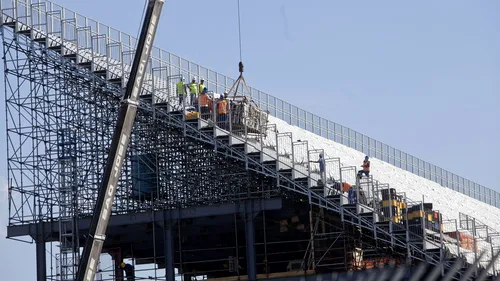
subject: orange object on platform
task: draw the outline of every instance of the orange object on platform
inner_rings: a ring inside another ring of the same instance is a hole
[[[455,232],[450,232],[444,233],[452,238],[457,239],[460,243],[460,247],[461,247],[468,250],[474,251],[476,250],[477,252],[477,245],[475,250],[474,247],[474,239],[471,235],[460,232],[459,232],[453,231]]]

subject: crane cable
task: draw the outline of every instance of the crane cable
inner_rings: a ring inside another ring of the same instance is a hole
[[[143,22],[145,16],[147,5],[148,7],[148,0],[145,0],[144,3],[141,19],[140,23],[141,22]],[[138,43],[141,30],[141,29],[140,25],[137,32],[136,40],[136,44]],[[133,45],[132,47],[134,47]],[[135,47],[136,49],[136,46]]]
[[[239,42],[239,46],[240,58],[240,62],[242,62],[242,51],[241,34],[241,27],[240,10],[240,0],[237,0],[238,8],[238,24]]]
[[[242,61],[242,50],[241,29],[241,25],[240,4],[240,0],[237,0],[238,25],[239,46],[239,50],[240,60],[238,65],[240,74],[239,76],[233,84],[229,91],[226,93],[230,94],[234,91],[233,99],[235,99],[240,88],[240,83],[242,83],[241,89],[243,92],[246,88],[249,91],[245,80],[243,76],[244,68]]]

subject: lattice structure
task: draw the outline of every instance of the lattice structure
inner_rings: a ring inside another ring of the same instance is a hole
[[[75,279],[79,261],[79,246],[78,223],[78,179],[76,145],[76,139],[72,129],[61,129],[58,134],[58,145],[59,177],[59,192],[60,196],[59,205],[60,210],[59,223],[59,229],[60,253],[59,257],[60,265],[60,275],[61,281],[70,281]],[[72,114],[63,117],[71,118]]]
[[[291,133],[279,132],[273,123],[260,128],[265,134],[243,134],[215,126],[216,115],[211,110],[206,118],[185,119],[186,104],[180,103],[172,85],[181,74],[190,77],[193,73],[174,62],[151,59],[130,145],[113,206],[115,220],[106,249],[109,253],[117,246],[121,255],[114,257],[115,265],[125,258],[134,260],[137,266],[148,263],[155,276],[161,267],[176,268],[186,276],[205,275],[215,277],[239,274],[240,258],[248,264],[244,274],[253,275],[263,265],[266,274],[278,270],[284,271],[298,260],[302,270],[330,271],[339,270],[358,270],[391,260],[438,264],[443,258],[442,230],[428,229],[424,204],[401,199],[389,187],[367,178],[356,181],[356,167],[341,167],[339,158],[326,156],[326,188],[316,164],[310,164],[322,153],[322,149],[311,149],[307,141],[294,139]],[[36,226],[36,238],[45,228],[51,231],[39,240],[60,242],[60,280],[72,280],[83,234],[81,228],[93,211],[122,93],[133,52],[133,39],[126,43],[113,39],[109,27],[103,35],[100,24],[81,25],[81,17],[51,3],[33,3],[16,0],[12,9],[3,6],[2,31],[6,98],[9,178],[12,182],[10,228]],[[332,188],[332,180],[349,183],[358,186],[349,198]],[[283,200],[282,213],[274,212],[279,204],[274,199]],[[221,268],[229,255],[232,269]],[[219,214],[219,225],[212,221],[210,214]],[[213,242],[213,248],[206,248],[200,241]],[[203,259],[196,256],[201,252],[207,252]],[[52,222],[58,225],[58,231],[53,231]],[[276,203],[273,209],[264,202]],[[400,213],[402,202],[406,213]],[[56,272],[46,275],[54,279]],[[216,226],[209,231],[209,222]],[[46,254],[42,247],[38,255]]]

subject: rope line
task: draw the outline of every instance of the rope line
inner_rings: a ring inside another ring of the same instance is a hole
[[[238,5],[238,18],[239,40],[239,45],[240,59],[240,63],[242,60],[242,52],[241,35],[241,27],[240,10],[240,0],[237,1]]]
[[[146,9],[148,5],[148,0],[145,0],[144,3],[142,14],[140,22],[142,24],[143,21],[145,17]],[[137,40],[136,44],[138,44],[139,39],[141,30],[141,26],[140,24],[137,32],[136,40]],[[136,48],[137,50],[137,45]]]

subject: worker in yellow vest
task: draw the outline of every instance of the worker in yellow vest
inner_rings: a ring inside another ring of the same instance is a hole
[[[204,80],[205,79],[201,78],[200,83],[198,86],[198,93],[201,93],[206,86],[204,83]]]
[[[180,82],[179,81],[176,85],[176,90],[179,100],[179,104],[182,106],[184,104],[186,93],[186,86],[184,81],[184,77],[181,77]]]
[[[191,105],[195,106],[197,97],[199,92],[199,88],[197,84],[196,83],[196,77],[195,79],[193,76],[192,81],[188,86],[189,92],[190,90],[190,95]]]

